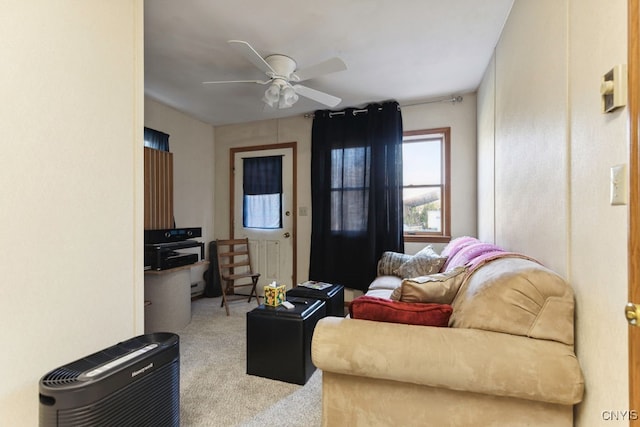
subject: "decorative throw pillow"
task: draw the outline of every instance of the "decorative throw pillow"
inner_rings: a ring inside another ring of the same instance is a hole
[[[408,260],[401,265],[394,273],[398,276],[402,278],[425,276],[431,274],[438,273],[445,262],[447,258],[439,256],[430,245],[421,250]]]
[[[384,276],[395,275],[394,271],[398,269],[401,265],[413,257],[408,254],[394,252],[390,251],[385,251],[382,255],[377,265],[377,276]]]
[[[387,299],[368,296],[364,295],[355,299],[350,304],[349,309],[351,318],[384,322],[429,326],[447,327],[452,311],[452,306],[445,304],[433,304],[409,303],[394,301]]]
[[[395,289],[391,295],[392,300],[414,303],[430,303],[451,304],[466,276],[467,267],[461,266],[447,272],[407,279],[403,279],[401,286]]]

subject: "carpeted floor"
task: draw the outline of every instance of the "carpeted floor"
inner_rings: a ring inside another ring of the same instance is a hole
[[[192,302],[192,322],[179,333],[180,339],[181,367],[181,425],[186,427],[195,426],[279,426],[321,426],[321,371],[316,370],[305,386],[276,381],[246,374],[246,313],[257,306],[256,302],[247,303],[243,301],[230,303],[231,316],[227,317],[224,308],[220,308],[220,298],[204,298]]]

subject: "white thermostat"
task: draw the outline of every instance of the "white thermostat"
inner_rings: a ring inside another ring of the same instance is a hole
[[[627,102],[627,67],[625,63],[616,65],[602,77],[600,92],[602,97],[602,109],[603,113],[611,112],[617,108],[625,106]]]

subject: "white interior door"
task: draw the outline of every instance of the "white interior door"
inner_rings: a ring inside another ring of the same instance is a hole
[[[234,206],[233,231],[234,238],[248,238],[250,243],[250,249],[253,269],[261,274],[258,284],[258,294],[263,296],[263,286],[275,281],[279,284],[285,284],[289,290],[293,283],[294,220],[293,191],[293,172],[294,152],[293,148],[279,148],[275,149],[262,149],[254,151],[240,151],[234,153],[234,193],[233,202]],[[243,159],[266,156],[282,156],[282,198],[281,211],[282,224],[281,228],[248,228],[243,225]]]

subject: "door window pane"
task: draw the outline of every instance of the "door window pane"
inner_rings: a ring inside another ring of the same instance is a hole
[[[267,195],[244,195],[243,209],[244,213],[243,218],[243,227],[248,228],[277,229],[282,227],[282,219],[280,214],[281,210],[281,201],[282,199],[280,194],[269,194]]]
[[[282,156],[269,156],[263,157],[243,158],[243,227],[248,228],[258,228],[271,229],[282,228]]]

